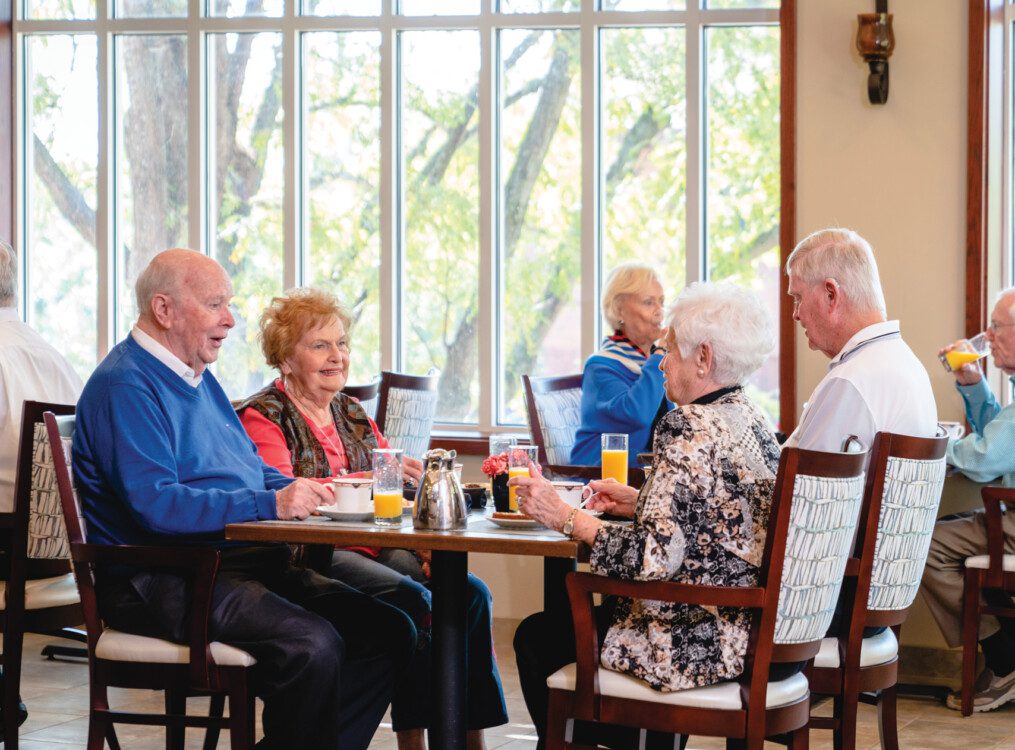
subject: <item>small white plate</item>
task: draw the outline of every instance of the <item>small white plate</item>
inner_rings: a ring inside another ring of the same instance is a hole
[[[495,524],[503,528],[514,529],[536,529],[545,527],[533,518],[524,518],[512,519],[497,517],[491,515],[490,520]]]
[[[372,522],[375,514],[371,511],[367,512],[357,511],[343,511],[337,510],[335,506],[318,506],[317,511],[322,515],[336,521],[353,522]]]

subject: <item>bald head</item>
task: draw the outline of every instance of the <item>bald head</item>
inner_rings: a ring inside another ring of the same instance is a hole
[[[198,374],[209,364],[216,360],[222,343],[235,322],[228,304],[233,294],[230,280],[225,271],[216,261],[194,250],[175,248],[159,253],[138,277],[135,288],[139,310],[138,327],[164,346]]]
[[[182,290],[211,274],[215,276],[225,276],[225,271],[215,260],[195,250],[183,248],[172,248],[157,254],[137,278],[135,285],[135,294],[140,316],[150,318],[152,311],[152,302],[156,295],[165,295],[179,301]]]

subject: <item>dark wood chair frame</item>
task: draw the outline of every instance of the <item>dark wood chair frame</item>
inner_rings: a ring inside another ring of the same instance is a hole
[[[538,459],[543,469],[543,473],[550,478],[591,480],[601,479],[601,466],[559,464],[550,464],[545,448],[545,439],[539,418],[535,398],[536,394],[551,393],[555,391],[580,388],[582,383],[582,374],[564,375],[566,376],[533,378],[528,375],[522,375],[527,414],[533,443],[538,446]],[[639,489],[644,482],[645,472],[639,467],[628,467],[628,484]]]
[[[1004,548],[1004,539],[1002,503],[1006,506],[1006,512],[1011,512],[1015,505],[1015,489],[990,486],[982,488],[981,495],[984,507],[987,532],[988,556],[988,568],[982,569],[965,567],[964,578],[962,628],[963,642],[961,696],[961,711],[963,716],[971,715],[973,708],[973,689],[975,677],[979,621],[983,615],[992,615],[999,618],[1015,619],[1015,606],[1011,600],[1015,593],[1015,571],[1003,570]]]
[[[754,587],[717,587],[669,582],[624,581],[585,573],[570,573],[566,581],[574,620],[577,647],[575,691],[551,689],[548,719],[548,749],[560,750],[566,746],[565,730],[568,719],[602,722],[670,733],[727,737],[728,746],[761,750],[766,737],[798,750],[808,747],[809,694],[787,705],[766,709],[769,664],[811,660],[820,648],[820,640],[788,645],[773,642],[795,477],[799,474],[843,478],[861,475],[865,454],[832,454],[788,448],[782,452],[770,516],[765,551],[759,571],[759,584]],[[593,611],[593,592],[651,600],[748,609],[754,611],[743,673],[739,681],[744,708],[735,710],[674,706],[600,695],[598,681],[600,646]]]
[[[378,397],[380,386],[380,381],[378,380],[370,383],[358,385],[346,385],[341,391],[342,393],[357,399],[359,402],[368,401]]]
[[[435,375],[426,375],[422,376],[410,375],[388,371],[382,371],[379,383],[378,401],[375,421],[380,432],[385,433],[386,415],[389,397],[389,389],[396,388],[419,391],[437,391],[439,376]]]
[[[221,727],[228,727],[232,749],[241,750],[254,746],[254,695],[251,684],[251,668],[213,663],[208,636],[208,623],[214,581],[219,561],[218,551],[205,547],[86,544],[73,489],[71,475],[62,449],[61,427],[55,414],[47,411],[45,421],[52,451],[63,512],[67,525],[73,565],[85,618],[88,641],[90,700],[88,750],[102,750],[104,737],[111,735],[114,723],[166,726],[167,748],[183,748],[185,727],[203,727],[207,729],[204,746],[208,750],[216,747]],[[120,565],[157,570],[171,570],[191,583],[190,613],[188,627],[189,662],[177,664],[117,661],[98,658],[95,651],[103,626],[98,607],[94,575],[97,566]],[[110,710],[107,692],[108,687],[151,689],[165,691],[165,714]],[[211,695],[210,716],[186,715],[186,698],[193,695]],[[223,719],[222,712],[227,697],[229,702],[229,717]]]
[[[8,569],[6,579],[6,604],[0,615],[0,628],[3,632],[3,653],[0,657],[4,675],[0,706],[4,718],[2,739],[6,749],[15,750],[18,746],[18,713],[24,633],[29,632],[70,639],[84,643],[84,633],[74,628],[85,620],[80,603],[30,610],[25,608],[26,580],[63,576],[71,572],[70,561],[63,559],[29,560],[27,556],[32,484],[32,466],[35,424],[42,422],[43,414],[47,409],[61,414],[73,414],[74,406],[27,401],[23,404],[13,508],[10,513],[0,513],[0,548],[6,553]],[[87,656],[86,650],[66,649],[64,655]]]
[[[891,458],[929,461],[942,459],[947,447],[947,437],[921,438],[879,431],[875,437],[870,456],[854,552],[847,564],[841,599],[847,602],[841,626],[844,635],[838,638],[839,668],[809,666],[808,675],[812,694],[833,696],[833,715],[829,717],[811,716],[811,728],[832,729],[834,733],[833,743],[836,750],[852,750],[856,745],[858,702],[877,706],[880,741],[883,750],[898,750],[896,686],[898,673],[898,656],[884,663],[861,668],[860,661],[864,628],[869,627],[891,627],[897,640],[910,608],[895,610],[869,610],[868,603],[888,463]]]

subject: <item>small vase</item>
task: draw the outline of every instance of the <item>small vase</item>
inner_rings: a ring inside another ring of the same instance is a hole
[[[505,512],[509,511],[509,501],[508,474],[505,473],[492,476],[492,492],[496,512]]]

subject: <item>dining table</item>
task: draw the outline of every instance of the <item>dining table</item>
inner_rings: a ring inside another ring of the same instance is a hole
[[[469,552],[501,555],[538,556],[544,559],[543,609],[550,612],[569,607],[564,581],[567,572],[574,570],[578,561],[587,560],[589,551],[584,544],[532,522],[495,519],[488,510],[474,511],[466,517],[466,528],[443,530],[414,528],[411,517],[406,516],[401,526],[379,526],[367,521],[336,520],[323,516],[312,516],[304,520],[282,521],[275,520],[230,524],[225,529],[226,539],[255,542],[284,542],[294,544],[325,544],[346,547],[383,547],[431,551],[433,698],[434,715],[430,733],[430,747],[445,750],[463,750],[466,746],[466,592]]]

